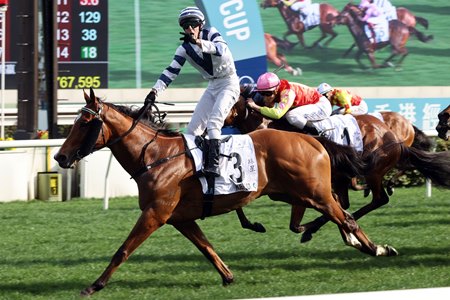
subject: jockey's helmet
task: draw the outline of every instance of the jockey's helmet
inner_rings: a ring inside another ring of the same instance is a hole
[[[318,87],[317,89],[319,93],[323,95],[327,93],[333,89],[328,83],[321,83]]]
[[[280,83],[280,80],[276,74],[271,72],[266,72],[259,77],[257,81],[256,91],[274,91]]]
[[[197,24],[197,26],[199,25],[203,25],[205,20],[204,14],[202,12],[198,7],[187,7],[180,11],[178,22],[179,20],[179,25],[184,28],[184,26],[188,24],[188,23],[193,25]]]

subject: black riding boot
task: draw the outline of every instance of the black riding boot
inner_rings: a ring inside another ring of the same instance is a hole
[[[303,131],[309,134],[314,135],[319,135],[319,133],[318,131],[311,121],[307,121],[303,129]]]
[[[206,150],[205,148],[204,155],[204,164],[203,173],[206,175],[214,176],[215,177],[219,177],[220,175],[219,165],[220,147],[220,140],[218,139],[213,139],[209,140],[205,140]]]

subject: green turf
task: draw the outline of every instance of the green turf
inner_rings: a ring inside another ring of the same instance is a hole
[[[222,287],[220,277],[213,267],[194,246],[171,226],[164,226],[153,234],[114,274],[106,288],[95,295],[93,299],[233,299],[367,291],[421,288],[450,286],[450,254],[448,190],[433,189],[431,198],[425,197],[425,187],[397,189],[389,204],[360,220],[359,224],[375,243],[393,245],[401,254],[396,257],[371,257],[344,245],[336,227],[328,223],[308,244],[299,244],[299,236],[289,231],[289,208],[286,204],[273,202],[265,198],[257,200],[245,209],[250,219],[264,223],[268,233],[260,234],[241,229],[234,213],[210,218],[198,222],[217,252],[234,273],[235,283],[227,287]],[[111,199],[109,210],[103,211],[101,200],[76,199],[66,202],[20,202],[0,204],[2,215],[0,219],[1,236],[0,245],[0,299],[78,299],[80,290],[88,286],[99,276],[134,224],[140,214],[136,198]],[[361,192],[351,192],[352,208],[360,207],[364,203]],[[309,220],[317,214],[308,210],[304,220]]]
[[[302,49],[298,45],[286,56],[291,65],[303,68],[303,77],[293,77],[284,71],[279,74],[290,80],[295,80],[313,86],[325,81],[337,86],[450,86],[450,36],[448,16],[450,15],[450,6],[447,0],[426,1],[422,0],[411,1],[399,0],[392,2],[397,6],[405,6],[417,15],[429,20],[430,28],[426,30],[417,25],[418,29],[428,34],[434,34],[434,40],[426,44],[422,43],[415,38],[410,39],[407,46],[410,53],[404,63],[402,72],[391,68],[369,72],[360,69],[352,57],[342,59],[342,55],[353,41],[347,27],[343,26],[335,27],[339,35],[326,49]],[[160,1],[156,6],[154,1],[140,1],[142,40],[142,88],[151,87],[163,69],[168,65],[179,42],[177,19],[178,12],[186,6],[193,5],[195,1],[181,0]],[[119,1],[109,1],[110,13],[109,84],[111,88],[119,88],[136,87],[135,73],[134,10],[133,5],[124,5]],[[276,8],[260,9],[265,31],[279,37],[286,31],[286,26]],[[205,86],[197,72],[187,64],[181,74],[171,87],[198,87]],[[305,33],[306,43],[310,45],[318,36],[320,29],[316,28]],[[341,11],[348,1],[342,0],[328,1]],[[380,60],[388,56],[390,50],[386,48],[376,53],[376,57]],[[273,70],[276,66],[269,64],[268,70]]]

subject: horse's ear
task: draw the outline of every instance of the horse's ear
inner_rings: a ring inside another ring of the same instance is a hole
[[[90,99],[88,94],[86,93],[84,89],[83,88],[84,98],[86,102],[87,103],[91,102],[91,99]]]
[[[91,86],[90,89],[90,99],[93,101],[97,100],[96,99],[93,88]]]

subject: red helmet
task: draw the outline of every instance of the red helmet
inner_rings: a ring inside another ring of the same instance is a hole
[[[280,84],[280,80],[276,74],[269,72],[263,74],[258,78],[257,82],[256,91],[274,91],[279,84]]]

